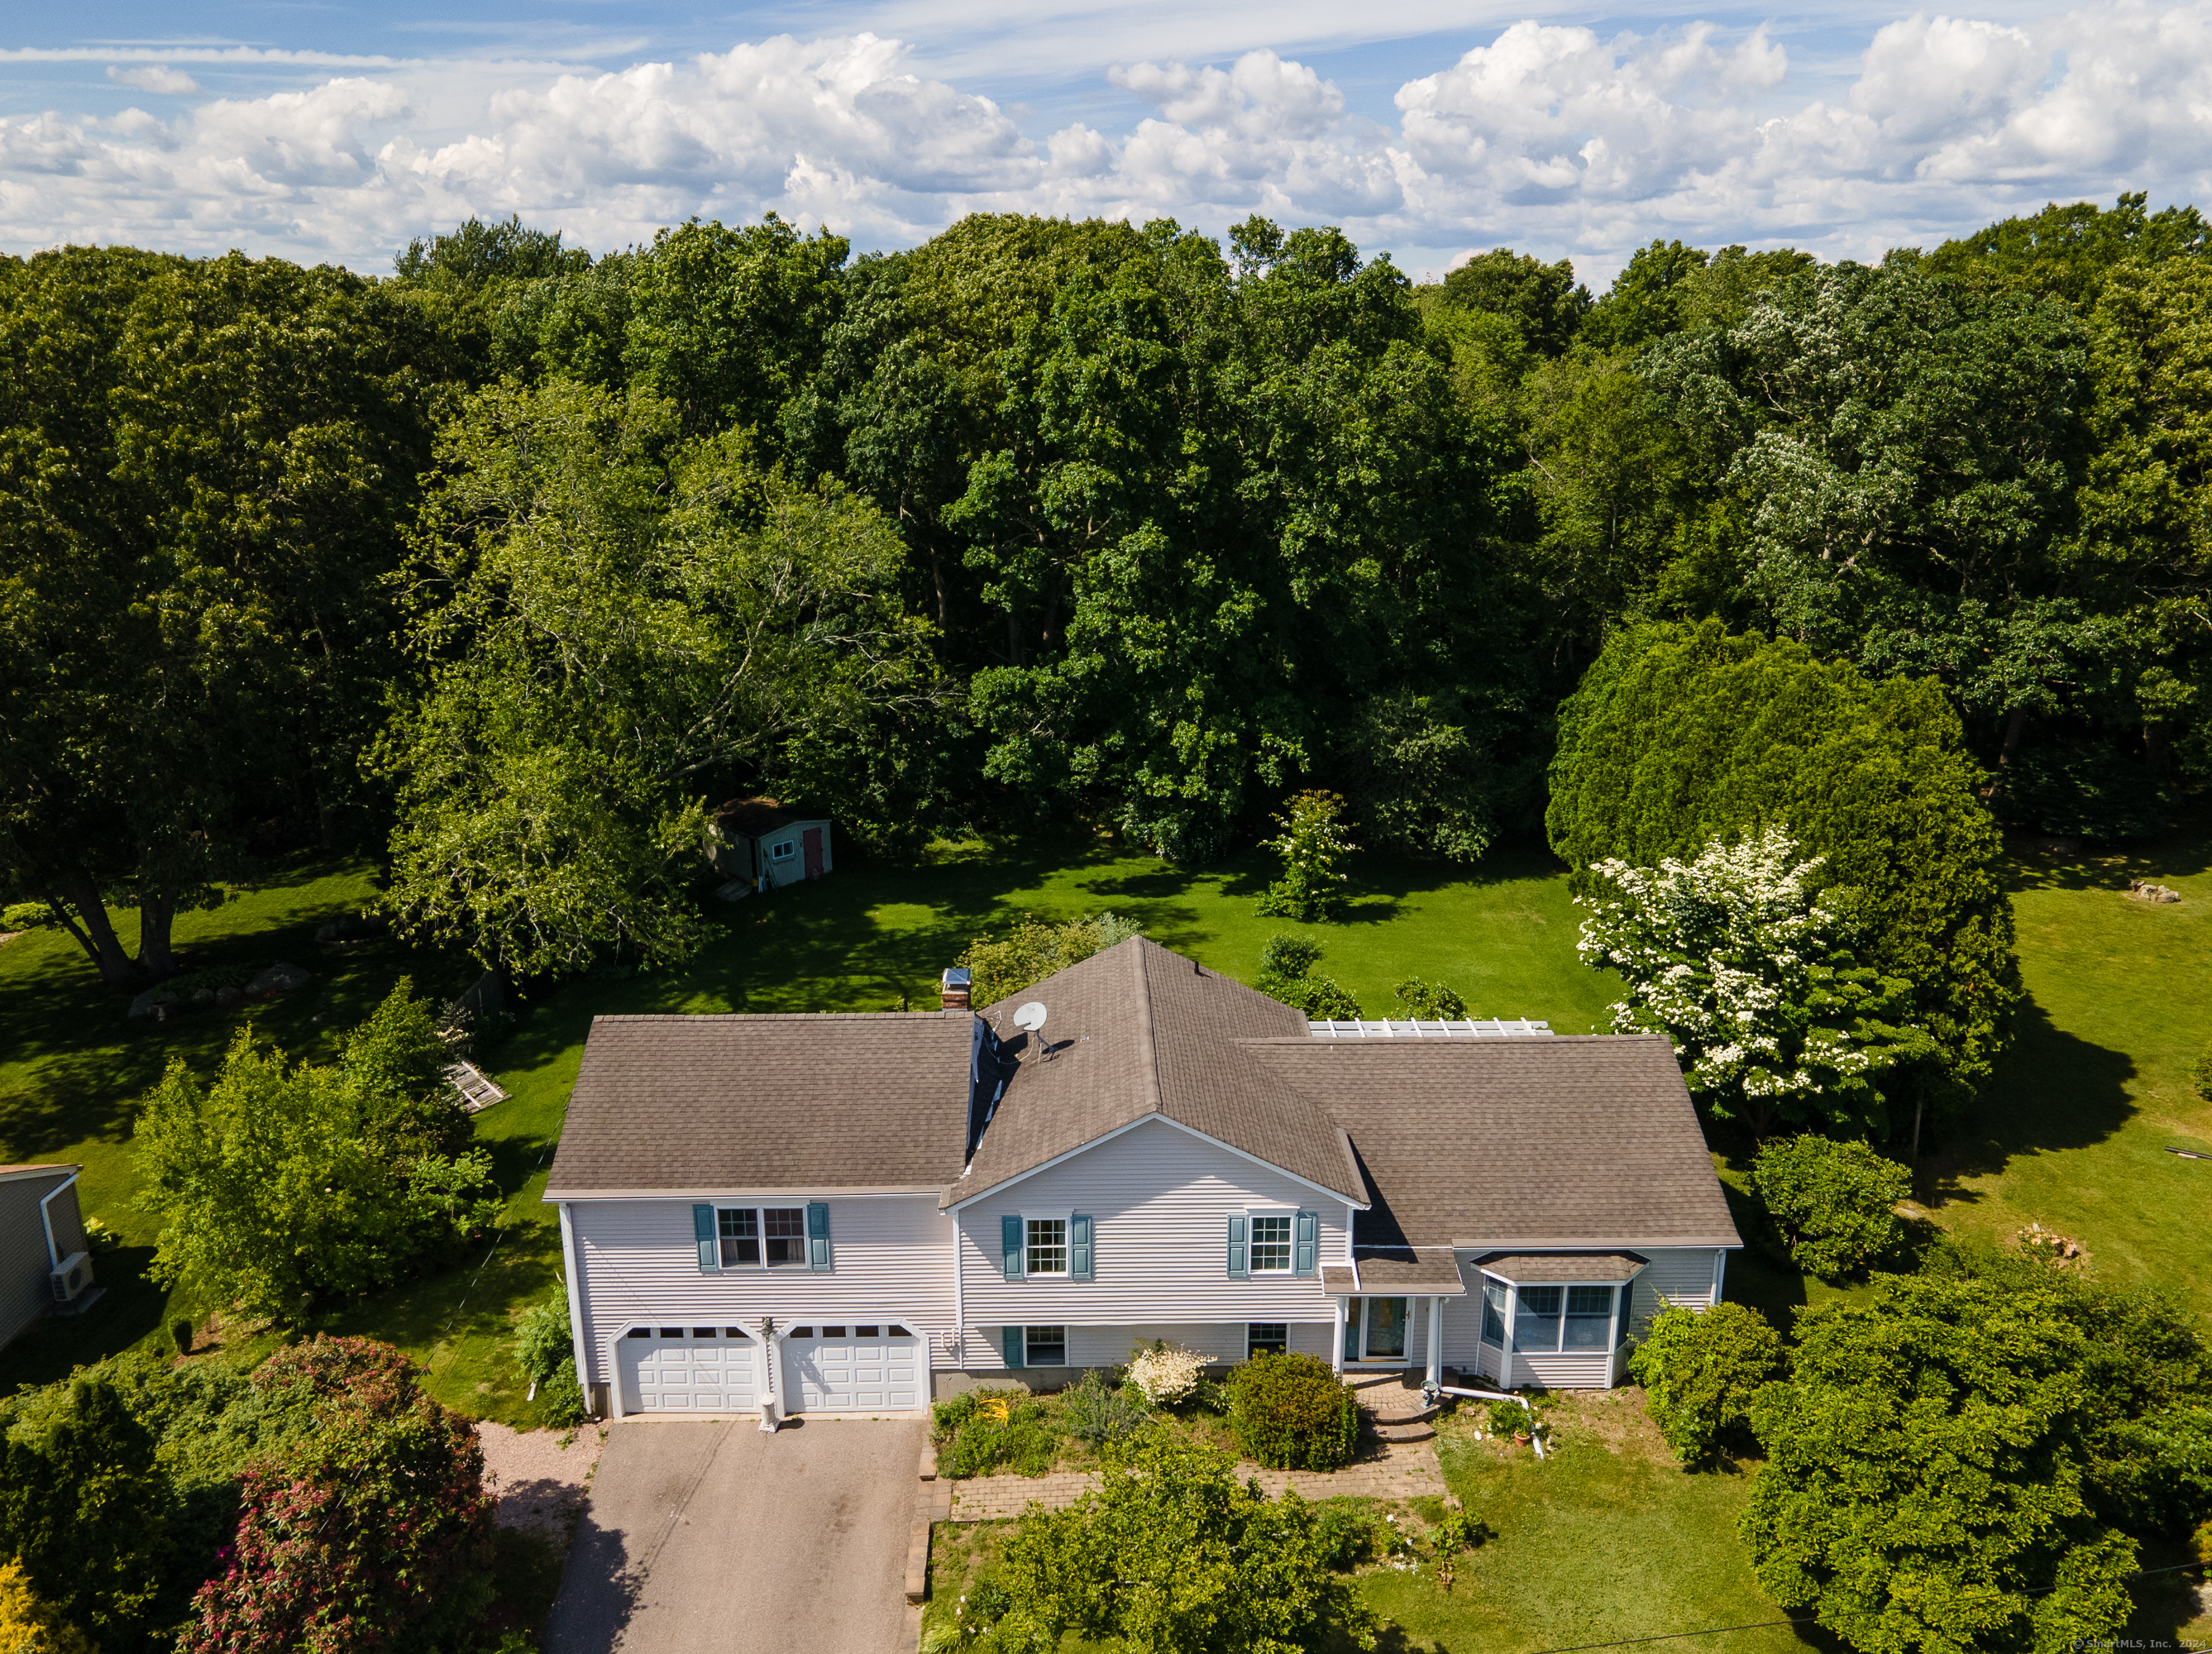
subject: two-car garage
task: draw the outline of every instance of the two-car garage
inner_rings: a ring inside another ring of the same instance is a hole
[[[914,1411],[927,1404],[927,1366],[923,1339],[902,1323],[878,1322],[801,1323],[779,1341],[783,1383],[776,1386],[782,1411],[835,1413]],[[630,1327],[616,1342],[622,1411],[626,1414],[726,1414],[759,1411],[763,1396],[763,1346],[744,1327],[658,1324]]]

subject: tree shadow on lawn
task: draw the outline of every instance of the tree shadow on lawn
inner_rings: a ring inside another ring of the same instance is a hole
[[[2124,891],[2131,879],[2158,879],[2200,874],[2212,868],[2212,798],[2190,801],[2176,826],[2149,839],[2086,843],[2073,850],[2052,849],[2045,836],[2017,833],[2007,835],[2007,849],[2013,865],[2014,887],[2077,891],[2103,889]]]
[[[2058,1027],[2033,999],[2018,1013],[2014,1040],[1986,1090],[1940,1149],[1923,1157],[1915,1179],[1917,1198],[1930,1207],[1978,1202],[1983,1196],[1965,1180],[2002,1172],[2016,1155],[2088,1147],[2112,1137],[2136,1111],[2125,1089],[2137,1071],[2127,1054],[2094,1043]]]

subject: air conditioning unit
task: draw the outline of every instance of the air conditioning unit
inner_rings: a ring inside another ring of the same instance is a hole
[[[58,1304],[72,1304],[93,1282],[92,1263],[88,1253],[79,1251],[72,1254],[51,1270],[50,1278],[53,1300]]]

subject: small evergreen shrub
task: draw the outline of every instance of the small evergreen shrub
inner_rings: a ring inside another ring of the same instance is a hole
[[[173,1317],[170,1322],[168,1329],[177,1353],[180,1356],[189,1355],[191,1349],[196,1325],[190,1316]]]
[[[2201,1097],[2212,1102],[2212,1045],[2208,1045],[2191,1068],[2191,1076],[2193,1084]]]
[[[1668,1445],[1685,1463],[1711,1458],[1727,1435],[1748,1425],[1751,1404],[1757,1392],[1779,1369],[1783,1353],[1779,1336],[1761,1315],[1744,1304],[1724,1303],[1701,1312],[1675,1306],[1661,1312],[1630,1358],[1630,1373],[1647,1393],[1647,1407]]]
[[[1320,1470],[1334,1469],[1350,1462],[1356,1446],[1358,1427],[1358,1406],[1352,1392],[1322,1360],[1300,1353],[1259,1354],[1235,1371],[1228,1381],[1231,1425],[1244,1453],[1271,1468]]]
[[[9,904],[0,911],[0,933],[9,933],[32,930],[54,922],[52,910],[45,902],[27,901]]]
[[[1340,1572],[1348,1572],[1372,1560],[1386,1548],[1376,1534],[1377,1519],[1361,1507],[1343,1500],[1329,1500],[1316,1508],[1316,1533],[1328,1566]]]
[[[20,1561],[12,1560],[0,1568],[0,1649],[9,1654],[95,1654],[94,1644],[35,1594]]]
[[[1862,1141],[1839,1141],[1808,1134],[1768,1142],[1753,1163],[1753,1184],[1792,1258],[1800,1267],[1832,1283],[1869,1265],[1899,1244],[1904,1231],[1893,1207],[1910,1193],[1910,1173]]]

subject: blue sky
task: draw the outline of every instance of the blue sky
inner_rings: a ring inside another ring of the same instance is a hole
[[[2165,7],[2110,0],[2061,11],[1985,3],[1954,15],[1856,4],[1799,11],[1608,12],[1415,0],[1371,10],[1306,0],[1195,7],[1170,0],[883,0],[724,8],[658,4],[233,0],[14,9],[0,29],[0,247],[19,252],[65,240],[126,240],[194,252],[243,248],[384,269],[398,243],[470,214],[517,212],[599,248],[634,241],[688,214],[747,218],[769,208],[875,247],[908,244],[970,210],[1173,216],[1212,232],[1255,210],[1287,222],[1340,222],[1366,247],[1428,272],[1492,244],[1568,258],[1598,283],[1652,236],[1805,246],[1834,258],[1941,239],[2008,212],[2143,187],[2160,203],[2212,194],[2212,113],[2198,92],[2212,64],[2212,2]]]

